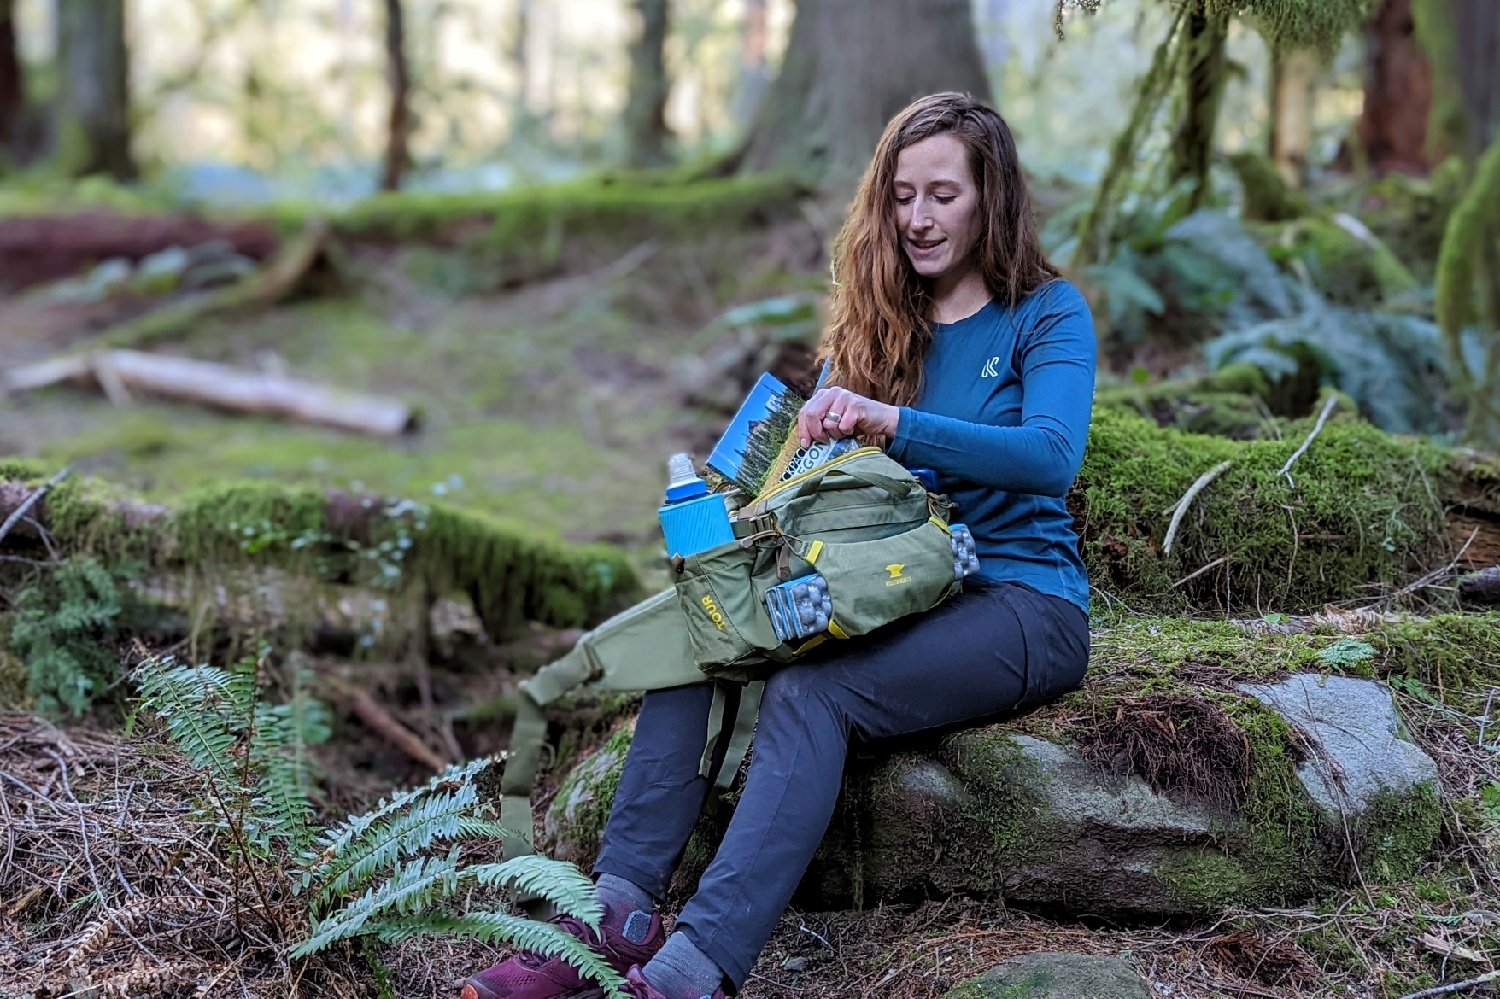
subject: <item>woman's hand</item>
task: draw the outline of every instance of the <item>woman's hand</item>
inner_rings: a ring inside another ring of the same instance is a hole
[[[801,446],[805,447],[814,440],[821,442],[852,436],[883,437],[888,438],[895,435],[899,421],[899,407],[878,402],[839,387],[831,387],[818,390],[800,410],[797,420],[797,428]]]

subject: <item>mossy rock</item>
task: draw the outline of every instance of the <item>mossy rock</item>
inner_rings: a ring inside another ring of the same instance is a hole
[[[1234,154],[1229,157],[1229,162],[1241,184],[1243,195],[1242,217],[1247,220],[1284,221],[1300,218],[1313,214],[1313,209],[1306,196],[1288,185],[1271,159],[1263,154],[1249,151]]]
[[[1267,251],[1283,266],[1305,268],[1314,285],[1331,301],[1342,304],[1372,306],[1395,299],[1418,288],[1418,281],[1396,255],[1370,231],[1358,235],[1351,229],[1363,227],[1351,218],[1343,224],[1332,219],[1308,217],[1266,229]]]
[[[588,866],[597,854],[634,732],[634,719],[628,719],[616,727],[603,744],[583,757],[571,769],[560,785],[543,818],[542,832],[547,856]]]
[[[1158,426],[1190,433],[1239,440],[1252,440],[1278,436],[1281,430],[1273,415],[1290,415],[1274,412],[1268,404],[1274,397],[1271,384],[1264,372],[1249,364],[1235,364],[1208,376],[1150,383],[1102,387],[1096,392],[1095,405],[1129,410],[1154,421]]]
[[[988,972],[967,980],[944,994],[943,999],[1149,999],[1151,994],[1139,975],[1119,957],[1061,952],[1035,952],[1011,958]]]

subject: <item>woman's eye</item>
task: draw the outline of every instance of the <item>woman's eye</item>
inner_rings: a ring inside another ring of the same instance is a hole
[[[954,201],[956,196],[950,195],[935,195],[933,199],[938,203],[946,205]]]
[[[895,199],[897,204],[902,205],[910,204],[914,200],[914,196],[908,195],[906,196],[897,196]]]

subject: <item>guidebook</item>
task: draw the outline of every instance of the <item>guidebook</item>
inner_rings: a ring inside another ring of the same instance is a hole
[[[769,373],[762,373],[706,460],[709,467],[751,495],[758,495],[777,483],[813,468],[858,446],[854,437],[825,442],[814,441],[806,448],[801,447],[795,432],[796,416],[806,400]]]

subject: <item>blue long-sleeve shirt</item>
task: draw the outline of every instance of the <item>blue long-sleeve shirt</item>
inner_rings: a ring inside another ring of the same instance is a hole
[[[938,473],[940,490],[956,503],[953,521],[967,524],[976,540],[984,577],[997,581],[1015,581],[1089,609],[1089,584],[1065,497],[1081,466],[1091,417],[1097,355],[1096,339],[1090,308],[1076,287],[1063,279],[1041,287],[1013,308],[991,301],[975,314],[955,323],[933,323],[933,342],[924,362],[924,387],[914,406],[901,408],[898,429],[888,445],[888,454],[910,468],[927,467]]]

